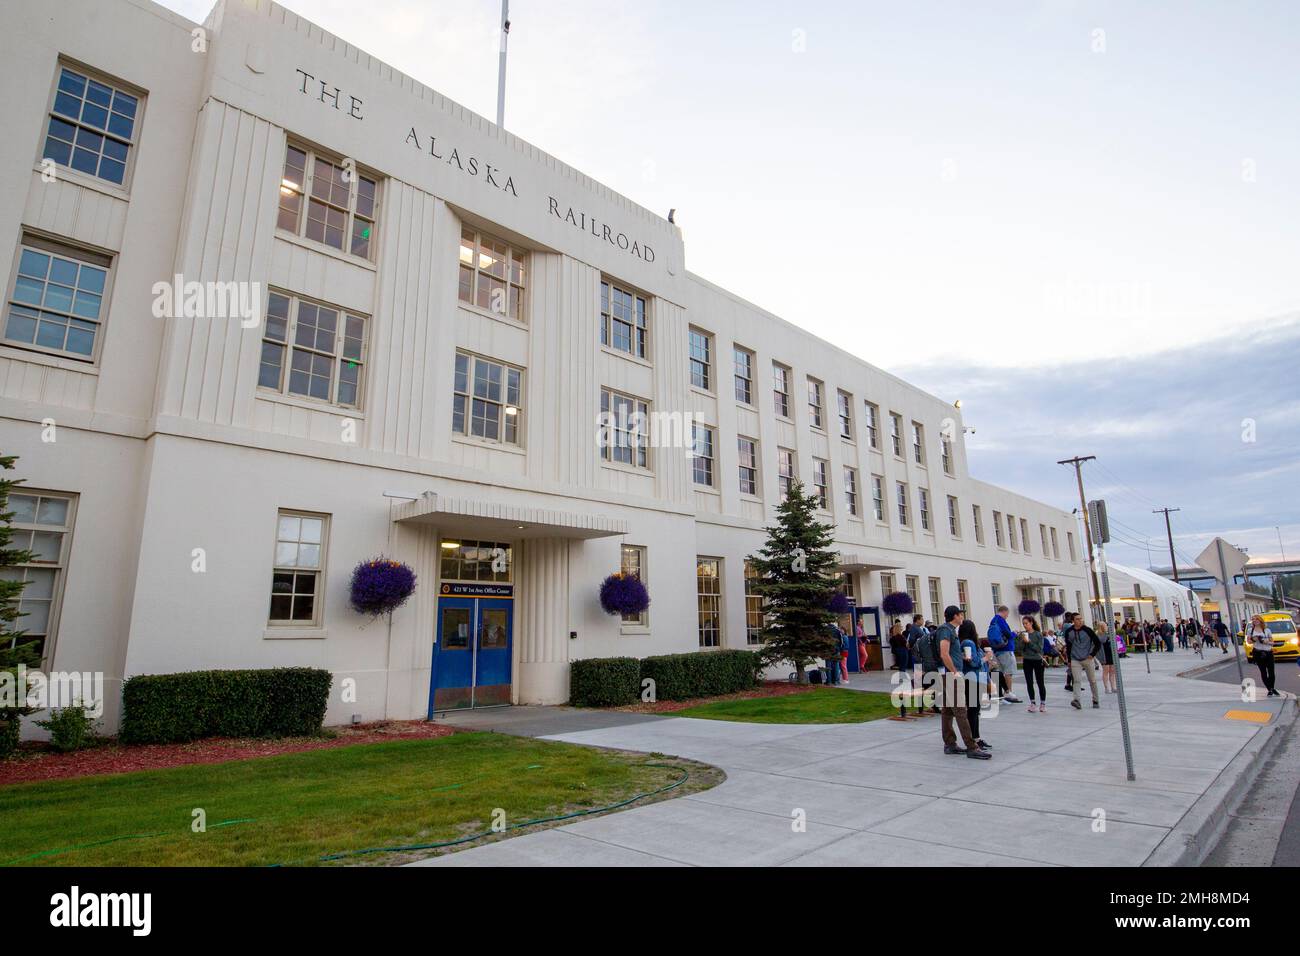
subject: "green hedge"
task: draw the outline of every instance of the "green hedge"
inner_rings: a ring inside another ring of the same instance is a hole
[[[159,743],[182,742],[213,736],[246,737],[301,736],[320,733],[326,711],[332,680],[330,671],[308,668],[277,668],[257,670],[217,670],[131,677],[123,685],[123,712],[119,739],[125,743]]]
[[[638,702],[640,694],[640,661],[630,657],[594,658],[571,662],[570,686],[570,703],[575,706],[596,707],[620,706]]]
[[[598,658],[575,661],[571,665],[570,703],[576,706],[619,706],[638,702],[644,679],[654,680],[655,700],[680,700],[732,693],[754,687],[762,669],[758,653],[745,650],[724,650],[656,656],[638,660],[634,658]]]

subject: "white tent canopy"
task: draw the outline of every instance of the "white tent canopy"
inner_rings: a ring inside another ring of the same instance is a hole
[[[1179,618],[1200,618],[1200,601],[1190,589],[1151,571],[1108,562],[1107,566],[1113,609],[1122,615],[1124,606],[1131,607],[1138,619],[1152,620],[1160,616],[1174,622]],[[1140,597],[1152,600],[1135,600],[1140,590]]]

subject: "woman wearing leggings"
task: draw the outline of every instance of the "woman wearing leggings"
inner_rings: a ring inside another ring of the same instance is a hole
[[[1045,666],[1043,655],[1043,637],[1036,620],[1031,616],[1024,616],[1022,620],[1022,644],[1023,666],[1030,702],[1028,709],[1030,713],[1046,712]],[[1035,680],[1037,684],[1037,698],[1035,694]]]

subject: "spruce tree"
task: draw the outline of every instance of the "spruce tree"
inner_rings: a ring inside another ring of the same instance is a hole
[[[829,609],[829,601],[840,585],[837,575],[839,556],[832,548],[834,528],[816,518],[817,496],[805,493],[802,483],[795,480],[789,493],[777,510],[778,525],[766,528],[768,539],[758,554],[747,558],[760,577],[753,588],[764,600],[765,622],[762,656],[766,665],[787,661],[794,665],[799,683],[807,683],[806,666],[821,659],[840,656],[838,639],[833,627],[836,615]]]
[[[22,642],[23,632],[18,625],[20,597],[26,582],[13,576],[12,569],[30,561],[33,556],[29,550],[12,548],[13,533],[11,522],[14,516],[8,507],[8,498],[13,488],[22,481],[0,476],[0,672],[6,672],[11,676],[0,679],[21,694],[25,690],[17,686],[17,669],[21,663],[32,669],[39,667],[40,659],[35,642]],[[33,712],[18,700],[7,701],[0,698],[0,760],[9,755],[18,744],[21,715]],[[0,470],[9,471],[14,468],[17,456],[0,456]]]

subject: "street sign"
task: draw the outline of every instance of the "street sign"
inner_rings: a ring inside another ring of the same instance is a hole
[[[1087,503],[1088,519],[1090,523],[1095,546],[1109,543],[1110,539],[1107,511],[1105,501],[1098,499]]]
[[[1225,583],[1231,582],[1235,576],[1242,573],[1248,561],[1248,556],[1221,538],[1216,538],[1199,554],[1196,560],[1198,566],[1208,571]],[[1222,545],[1222,566],[1221,568],[1219,545]]]

